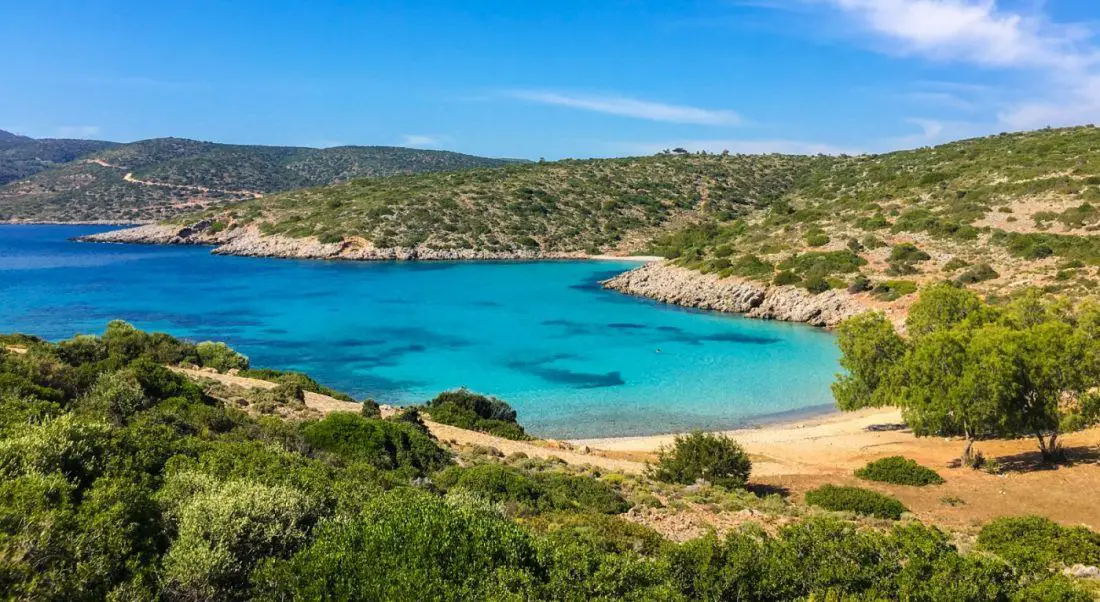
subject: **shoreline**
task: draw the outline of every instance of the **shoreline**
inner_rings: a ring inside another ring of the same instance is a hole
[[[8,220],[6,221],[0,221],[0,226],[33,226],[37,225],[82,226],[124,226],[133,227],[153,224],[155,222],[143,220],[127,221],[101,220],[73,221],[49,220]]]
[[[824,406],[812,406],[806,409],[790,411],[775,415],[775,421],[764,422],[758,425],[725,430],[704,430],[703,432],[728,436],[743,444],[775,443],[802,441],[843,434],[897,432],[901,431],[880,431],[866,430],[871,425],[892,425],[901,424],[901,413],[899,409],[890,407],[872,408],[849,412],[842,412],[829,405],[829,410],[799,418],[792,415]],[[687,434],[687,432],[665,434],[566,439],[570,444],[615,452],[654,453],[662,446],[671,445],[676,437]]]

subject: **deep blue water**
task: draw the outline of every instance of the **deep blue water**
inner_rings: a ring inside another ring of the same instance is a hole
[[[67,238],[108,228],[68,226],[0,226],[0,332],[22,331],[53,339],[102,331],[109,319],[122,318],[141,328],[199,340],[223,340],[250,357],[253,365],[304,371],[335,388],[383,402],[411,403],[425,400],[442,390],[462,386],[503,398],[518,410],[520,421],[534,433],[545,437],[579,437],[674,432],[697,428],[730,428],[773,414],[815,408],[832,403],[828,386],[837,370],[837,352],[831,334],[804,326],[753,320],[669,307],[601,290],[596,281],[633,267],[627,262],[358,263],[215,257],[204,248],[71,243]]]

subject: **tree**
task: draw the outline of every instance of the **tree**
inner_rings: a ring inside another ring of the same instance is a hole
[[[983,320],[989,317],[989,312],[978,297],[973,293],[948,283],[942,283],[926,287],[921,292],[919,302],[913,305],[906,320],[906,328],[911,337],[917,338],[941,329],[951,328],[969,319]]]
[[[855,316],[839,326],[837,343],[843,355],[839,363],[847,372],[839,375],[831,387],[839,409],[847,411],[870,407],[879,407],[890,403],[891,371],[907,350],[906,343],[895,331],[888,319],[882,313],[870,312]]]
[[[751,461],[740,445],[726,436],[698,432],[687,435],[677,436],[672,447],[660,450],[657,464],[648,468],[652,477],[661,481],[686,484],[691,484],[700,479],[718,486],[730,488],[743,487],[747,481],[751,470]]]
[[[917,435],[963,436],[966,440],[962,460],[972,465],[974,440],[996,436],[1035,436],[1045,461],[1059,459],[1058,437],[1067,415],[1074,415],[1076,427],[1095,420],[1100,410],[1091,393],[1100,383],[1100,310],[1086,303],[1076,312],[1065,303],[1045,301],[1038,293],[1029,292],[1004,308],[990,307],[973,294],[947,283],[924,288],[907,321],[909,340],[903,340],[881,314],[865,314],[846,321],[839,330],[838,344],[843,354],[841,364],[846,370],[833,385],[834,398],[842,411],[891,404],[901,406],[905,420]]]

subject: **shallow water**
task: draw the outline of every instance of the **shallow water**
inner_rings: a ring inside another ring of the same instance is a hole
[[[71,243],[67,238],[109,228],[75,226],[0,226],[0,332],[21,331],[55,339],[102,331],[109,319],[122,318],[142,328],[200,340],[223,340],[250,357],[253,365],[305,371],[332,387],[382,402],[411,403],[425,400],[442,390],[462,386],[503,398],[517,409],[520,422],[536,435],[559,438],[647,434],[702,428],[732,428],[774,414],[816,408],[832,403],[828,386],[838,368],[833,335],[807,326],[753,320],[670,307],[602,290],[596,282],[634,266],[627,262],[532,262],[360,263],[217,257],[204,248]]]

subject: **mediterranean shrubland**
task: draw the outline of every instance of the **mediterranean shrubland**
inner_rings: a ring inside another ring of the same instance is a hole
[[[860,599],[955,600],[1086,600],[1088,595],[1056,572],[1067,563],[1096,562],[1096,534],[1032,519],[994,522],[978,536],[982,553],[961,553],[949,534],[908,519],[888,524],[791,504],[776,496],[761,498],[739,487],[748,476],[748,458],[729,440],[692,435],[665,468],[688,487],[532,458],[461,449],[461,460],[419,425],[415,416],[383,420],[370,410],[294,420],[253,412],[210,396],[207,387],[169,368],[177,366],[226,367],[227,350],[201,354],[195,344],[112,321],[104,334],[51,343],[26,335],[0,335],[0,598],[39,600],[262,600],[313,599],[537,600]],[[678,544],[630,520],[630,510],[656,491],[671,504],[699,503],[783,513],[792,521],[770,533],[750,522],[722,537],[712,534]],[[279,386],[301,393],[300,377]],[[505,406],[491,405],[497,419],[507,419]],[[699,477],[719,487],[693,483]]]

